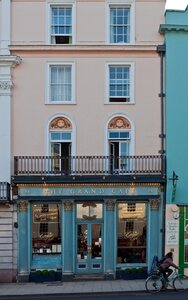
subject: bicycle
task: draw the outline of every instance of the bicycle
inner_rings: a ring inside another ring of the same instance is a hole
[[[145,282],[145,287],[147,291],[151,293],[155,293],[161,291],[162,289],[166,289],[169,287],[170,287],[177,291],[181,291],[188,290],[188,277],[185,275],[179,274],[175,269],[168,279],[165,279],[163,273],[159,272],[159,271],[154,273],[147,278]]]

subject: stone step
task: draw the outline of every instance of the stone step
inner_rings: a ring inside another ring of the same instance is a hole
[[[93,281],[100,280],[104,280],[104,274],[77,274],[74,276],[74,280],[81,281],[91,281],[89,280]]]

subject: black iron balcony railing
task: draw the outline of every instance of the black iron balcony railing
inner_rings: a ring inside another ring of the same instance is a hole
[[[0,182],[0,202],[3,201],[10,201],[10,184],[6,182]]]
[[[122,156],[118,157],[110,156],[71,156],[67,157],[51,156],[16,156],[14,159],[14,175],[72,175],[112,175],[151,174],[164,175],[165,169],[165,158],[162,156],[153,155],[149,156],[147,155],[145,156]]]

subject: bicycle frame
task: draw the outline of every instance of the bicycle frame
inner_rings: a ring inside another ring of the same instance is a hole
[[[155,272],[149,276],[146,280],[145,286],[146,284],[146,289],[149,291],[147,287],[147,286],[150,281],[150,278],[152,281],[152,277],[155,277],[156,275],[156,279],[154,279],[154,283],[152,285],[157,289],[153,291],[154,292],[159,292],[163,287],[166,288],[169,286],[174,289],[174,282],[177,277],[179,277],[179,275],[175,268],[173,272],[168,278],[165,278],[162,272]],[[155,287],[159,286],[158,287],[158,288]],[[150,291],[152,292],[152,290]]]

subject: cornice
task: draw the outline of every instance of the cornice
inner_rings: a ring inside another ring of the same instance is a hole
[[[159,30],[159,31],[161,34],[165,34],[167,32],[178,32],[182,31],[184,32],[188,32],[188,25],[181,25],[165,24],[161,24]]]
[[[38,52],[89,52],[138,52],[142,52],[146,51],[152,52],[156,52],[156,48],[158,44],[157,42],[156,44],[148,45],[118,45],[90,45],[92,46],[84,45],[65,45],[61,46],[57,45],[12,45],[9,47],[10,51],[20,51],[31,52],[29,51]]]

